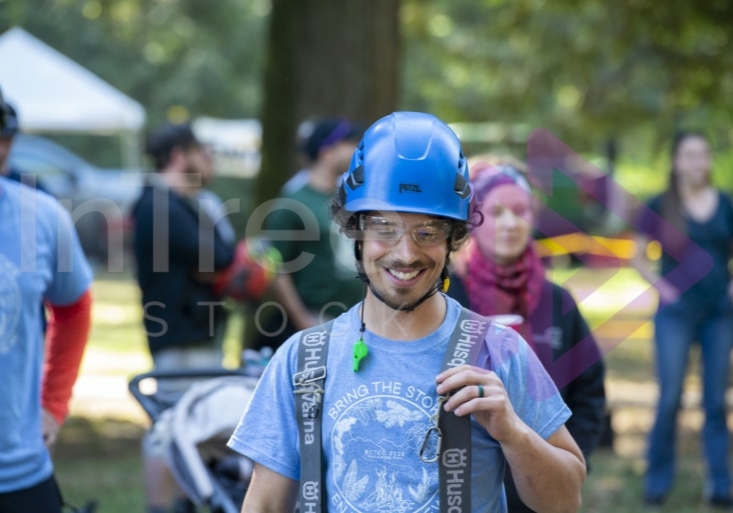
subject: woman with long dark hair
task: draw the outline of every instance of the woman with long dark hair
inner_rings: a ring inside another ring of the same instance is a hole
[[[668,187],[663,193],[653,198],[640,214],[636,244],[637,253],[631,262],[658,291],[659,303],[654,318],[654,345],[659,394],[655,422],[649,435],[645,484],[645,501],[650,504],[663,503],[673,483],[674,471],[676,426],[690,347],[697,342],[701,345],[704,422],[702,436],[706,467],[704,499],[711,506],[732,507],[731,480],[728,462],[728,432],[724,399],[727,386],[730,353],[733,346],[733,309],[731,305],[733,290],[728,265],[732,255],[733,233],[733,208],[730,197],[716,188],[711,181],[712,160],[709,142],[704,135],[697,133],[681,133],[675,137],[672,147],[672,164]],[[651,240],[661,244],[662,254],[659,269],[652,268],[643,251]]]

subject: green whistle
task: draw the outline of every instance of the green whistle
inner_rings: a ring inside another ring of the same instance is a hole
[[[354,345],[353,352],[353,371],[358,373],[361,360],[365,358],[368,354],[368,347],[361,337]]]

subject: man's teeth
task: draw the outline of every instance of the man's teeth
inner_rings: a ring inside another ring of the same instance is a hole
[[[405,280],[405,281],[413,279],[413,278],[419,274],[419,271],[417,270],[412,271],[408,272],[404,272],[393,270],[390,269],[389,272],[394,276],[401,280]]]

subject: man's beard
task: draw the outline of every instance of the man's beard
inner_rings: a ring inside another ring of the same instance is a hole
[[[370,279],[369,286],[372,292],[377,298],[391,309],[399,311],[411,311],[438,291],[437,280],[422,294],[413,299],[409,299],[405,297],[415,290],[413,287],[393,287],[385,286],[382,292],[375,286],[374,281]],[[379,270],[384,269],[387,274],[387,269],[397,268],[402,270],[409,269],[419,270],[424,273],[432,271],[431,267],[420,262],[410,265],[405,265],[398,262],[392,262],[392,265],[384,266],[377,266]]]

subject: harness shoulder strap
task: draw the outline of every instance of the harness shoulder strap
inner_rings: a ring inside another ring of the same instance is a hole
[[[323,497],[321,417],[326,375],[326,367],[328,348],[333,321],[303,331],[299,340],[297,372],[292,379],[295,397],[296,415],[299,427],[300,457],[300,484],[299,495],[300,511],[304,513],[321,513],[325,511]]]
[[[293,377],[293,385],[296,398],[296,416],[299,427],[301,469],[299,495],[300,511],[304,513],[324,513],[321,418],[329,340],[333,321],[301,332],[298,350],[298,371]],[[462,511],[471,511],[471,417],[458,417],[452,412],[440,412],[439,427],[443,434],[441,444],[439,466],[440,512],[455,511],[458,505]],[[445,354],[442,370],[474,362],[481,348],[490,324],[488,319],[463,308]]]
[[[439,482],[440,512],[461,511],[471,511],[471,416],[458,417],[452,412],[441,411],[439,417],[439,428],[442,435],[439,464]],[[489,328],[490,320],[462,307],[458,321],[448,345],[442,367],[442,371],[465,364],[472,364],[476,360]]]

